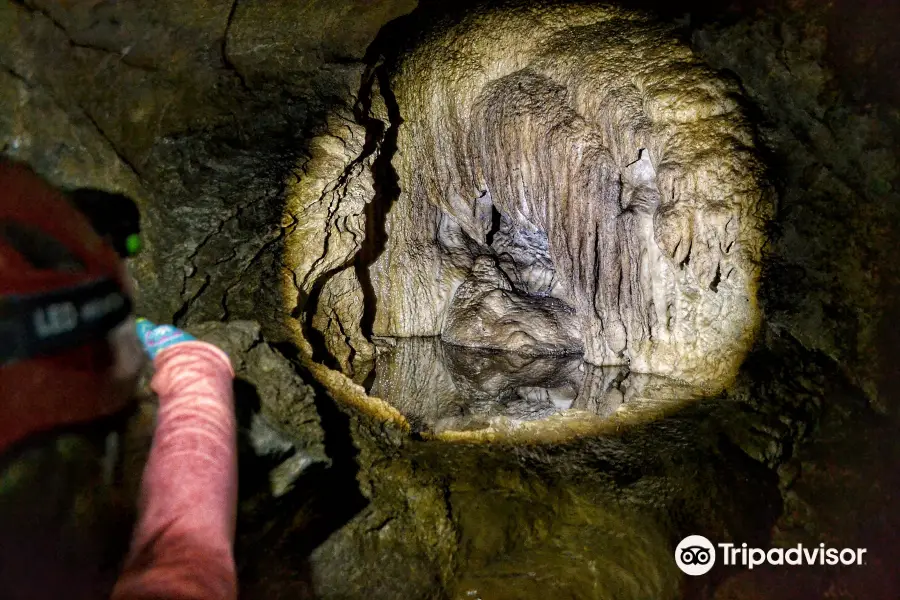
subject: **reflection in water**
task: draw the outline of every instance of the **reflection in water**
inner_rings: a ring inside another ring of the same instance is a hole
[[[390,403],[408,418],[415,431],[437,433],[449,430],[469,430],[485,428],[500,418],[515,422],[539,420],[568,411],[580,411],[607,418],[622,407],[651,410],[703,396],[701,390],[668,378],[631,372],[625,367],[598,367],[584,363],[579,355],[538,357],[460,347],[447,344],[436,338],[393,338],[380,345],[375,367],[375,376],[369,393]]]

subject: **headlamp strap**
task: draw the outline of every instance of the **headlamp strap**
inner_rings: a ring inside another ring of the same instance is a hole
[[[0,296],[0,365],[38,356],[44,356],[75,347],[103,338],[131,313],[131,302],[114,279],[104,278],[89,283],[47,293],[26,295]]]

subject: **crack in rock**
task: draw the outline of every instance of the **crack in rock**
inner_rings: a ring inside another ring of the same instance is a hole
[[[720,79],[675,39],[670,28],[624,9],[561,6],[525,9],[476,9],[443,30],[423,33],[412,51],[399,57],[391,68],[390,85],[402,116],[395,163],[401,192],[387,220],[387,249],[371,268],[378,306],[374,333],[385,336],[435,335],[453,309],[453,295],[477,255],[493,254],[487,243],[494,209],[520,229],[545,233],[554,274],[566,291],[557,295],[576,311],[587,362],[599,365],[630,365],[634,370],[670,376],[719,389],[729,384],[754,340],[761,319],[756,303],[761,252],[772,192],[754,144],[754,133],[734,98],[741,92],[732,82]],[[441,231],[442,214],[459,228],[451,241]],[[516,318],[523,324],[544,322],[523,307]],[[486,336],[484,346],[495,347],[500,341]]]

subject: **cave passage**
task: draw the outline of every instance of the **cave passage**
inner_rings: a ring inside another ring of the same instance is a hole
[[[477,10],[390,50],[366,72],[354,117],[333,115],[306,164],[317,176],[302,178],[289,190],[286,211],[307,224],[285,250],[285,263],[295,273],[284,298],[305,323],[306,337],[344,373],[362,382],[376,360],[376,339],[436,337],[456,347],[540,356],[581,355],[587,364],[673,379],[717,393],[733,382],[760,326],[757,293],[772,191],[737,86],[699,61],[667,25],[625,9],[564,5],[531,10],[515,8]],[[353,143],[334,144],[349,129]]]
[[[58,188],[91,191],[75,200],[88,208],[97,195],[136,201],[143,253],[128,259],[137,315],[178,326],[226,351],[235,368],[240,482],[235,555],[241,598],[317,600],[530,600],[534,598],[704,600],[900,597],[898,379],[900,127],[896,116],[897,3],[796,0],[744,0],[701,9],[698,2],[493,0],[343,0],[339,2],[68,2],[0,0],[0,154],[29,164]],[[49,563],[77,554],[73,543],[112,528],[128,533],[99,495],[116,472],[137,491],[154,423],[154,397],[147,377],[138,414],[123,432],[73,432],[0,467],[0,579],[50,579]],[[704,577],[689,577],[675,564],[675,548],[688,535],[762,548],[830,545],[869,549],[861,568],[731,568],[718,564]],[[93,224],[127,252],[131,206],[101,211]],[[59,530],[66,552],[27,552],[41,528]],[[114,577],[120,555],[98,557]],[[631,5],[654,5],[663,15],[638,12]],[[0,227],[14,246],[19,232]],[[27,248],[39,258],[54,248]]]

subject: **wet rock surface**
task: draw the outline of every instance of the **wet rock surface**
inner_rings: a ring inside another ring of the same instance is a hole
[[[245,443],[256,457],[276,461],[269,475],[271,494],[276,498],[286,493],[303,472],[313,467],[329,467],[331,462],[326,453],[324,443],[325,435],[316,406],[314,389],[301,378],[292,363],[263,339],[259,324],[251,321],[234,321],[227,323],[209,322],[190,327],[191,334],[222,349],[231,357],[236,376],[235,393],[240,425]]]
[[[598,367],[583,362],[582,356],[531,356],[521,353],[471,349],[448,344],[437,338],[399,339],[384,340],[376,359],[368,394],[388,401],[406,417],[415,432],[435,434],[450,431],[475,431],[546,419],[552,416],[596,417],[599,421],[624,411],[630,413],[662,414],[709,395],[701,388],[660,376],[634,373],[619,367]]]
[[[552,235],[525,227],[502,194],[431,195],[420,205],[405,191],[429,152],[401,151],[405,100],[377,54],[397,55],[390,41],[414,36],[448,16],[427,1],[408,19],[393,22],[370,47],[382,25],[413,8],[411,2],[348,3],[334,8],[321,3],[95,3],[5,2],[0,8],[0,147],[4,154],[27,161],[64,188],[86,185],[133,194],[142,208],[147,252],[132,263],[142,315],[193,327],[210,320],[256,319],[261,325],[204,325],[241,365],[268,418],[248,421],[242,455],[242,514],[236,551],[245,598],[726,598],[899,597],[890,557],[896,555],[895,457],[897,290],[897,116],[890,102],[891,78],[878,73],[896,36],[876,35],[888,9],[839,1],[827,4],[800,1],[740,3],[743,12],[714,14],[688,3],[663,7],[703,61],[739,80],[747,114],[761,135],[753,144],[773,167],[780,200],[760,267],[762,331],[727,394],[678,408],[662,419],[650,404],[633,413],[618,410],[655,393],[652,382],[599,370],[586,397],[569,384],[569,367],[450,351],[433,339],[411,353],[398,343],[387,365],[375,365],[375,385],[405,389],[393,408],[323,363],[363,381],[374,355],[371,333],[438,336],[452,296],[479,254],[493,253],[517,293],[567,299],[572,290],[551,251]],[[716,569],[706,578],[683,579],[671,559],[672,548],[688,533],[765,547],[804,540],[870,548],[873,563],[858,571],[734,572]],[[640,155],[629,146],[620,159],[599,161],[623,172],[622,195],[638,214],[654,201]],[[685,271],[713,283],[716,246],[700,227]],[[651,226],[663,249],[671,252],[686,220],[677,205]],[[488,405],[519,422],[511,427],[464,415],[475,397],[505,399]],[[408,249],[410,277],[391,277],[388,242]],[[373,311],[376,289],[385,297],[416,298],[411,310]],[[548,413],[573,397],[603,399],[569,407],[593,414],[590,421]],[[408,434],[448,416],[458,420],[425,441]],[[428,138],[436,146],[468,148],[468,142],[447,134]],[[303,439],[321,460],[304,465]],[[526,110],[495,126],[536,118]],[[535,90],[535,77],[508,80]],[[721,298],[719,292],[700,286],[702,297]],[[417,111],[427,121],[443,108]],[[650,153],[658,189],[662,172]]]
[[[553,353],[563,349],[552,333],[560,327],[539,310],[528,311],[503,285],[480,298],[486,311],[503,314],[489,331],[454,319],[472,309],[453,306],[453,295],[472,293],[462,277],[479,256],[497,254],[522,288],[548,288],[572,307],[587,361],[599,365],[630,365],[636,370],[679,378],[720,389],[730,382],[753,340],[759,320],[756,299],[764,227],[771,209],[771,193],[735,83],[710,71],[662,24],[630,11],[581,5],[540,6],[511,2],[496,9],[476,6],[456,20],[430,24],[395,43],[406,51],[388,57],[385,69],[374,72],[370,119],[380,123],[373,153],[346,162],[346,174],[369,156],[386,163],[383,177],[392,184],[380,198],[383,233],[368,243],[384,246],[355,273],[375,304],[371,332],[383,336],[430,336],[441,331],[463,345],[497,348]],[[568,311],[548,301],[548,310],[568,319]],[[528,325],[550,338],[528,340]],[[338,316],[346,329],[355,327],[352,318]],[[535,246],[544,251],[517,264]],[[324,223],[327,232],[341,233],[333,224]]]
[[[516,292],[508,278],[488,255],[476,258],[469,276],[456,291],[450,303],[441,334],[442,340],[459,346],[509,351],[529,355],[564,354],[582,353],[583,349],[577,316],[572,308],[557,298],[531,296]]]

